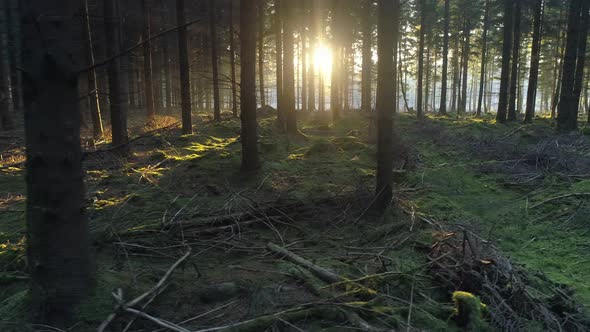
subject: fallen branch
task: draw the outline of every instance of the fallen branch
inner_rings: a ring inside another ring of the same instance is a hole
[[[269,242],[266,247],[271,251],[282,256],[289,261],[302,266],[309,270],[319,278],[326,282],[331,283],[335,283],[345,281],[345,279],[334,273],[330,271],[318,266],[286,249],[277,245],[273,243]]]
[[[550,198],[543,201],[539,203],[535,204],[530,207],[532,209],[544,204],[557,200],[570,197],[577,197],[590,196],[590,193],[569,193],[571,194],[566,194]]]
[[[123,303],[122,298],[122,292],[123,291],[119,290],[119,294],[112,294],[118,302],[114,312],[109,315],[106,320],[102,322],[100,326],[98,327],[97,332],[103,332],[110,324],[116,317],[118,312],[122,310],[125,311],[131,307],[138,304],[140,302],[153,294],[157,296],[162,292],[163,287],[165,283],[172,273],[182,262],[188,258],[192,251],[190,247],[189,247],[186,253],[180,258],[170,267],[166,273],[159,281],[156,285],[146,292],[134,299],[126,303]]]

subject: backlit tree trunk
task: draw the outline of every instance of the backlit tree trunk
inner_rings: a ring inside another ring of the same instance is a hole
[[[123,75],[121,71],[121,61],[122,57],[116,57],[120,50],[120,26],[118,21],[119,17],[114,0],[106,0],[104,3],[105,35],[110,36],[110,42],[106,44],[106,51],[108,56],[114,59],[108,63],[107,69],[108,79],[111,123],[112,131],[112,145],[120,155],[126,155],[129,153],[127,144],[128,140],[127,125],[127,103],[122,90],[123,89],[121,79]]]
[[[235,52],[236,54],[235,45],[234,17],[234,0],[230,0],[230,7],[229,14],[230,18],[229,27],[230,51],[229,49],[230,57],[231,83],[232,103],[232,113],[234,117],[238,117],[238,109],[237,90],[236,73],[236,69]]]
[[[540,58],[542,31],[542,17],[544,9],[544,0],[537,0],[534,10],[533,37],[531,55],[531,61],[527,97],[527,102],[524,123],[532,123],[534,117],[536,97],[537,93]]]
[[[217,25],[216,18],[217,20],[216,9],[216,0],[209,0],[209,4],[208,8],[209,12],[209,27],[210,41],[211,53],[210,51],[212,69],[213,91],[213,99],[214,117],[214,121],[221,121],[220,100],[219,84],[218,61],[218,54]]]
[[[399,0],[379,0],[378,5],[378,68],[377,99],[376,103],[377,113],[377,164],[376,187],[376,195],[374,207],[377,211],[383,211],[390,203],[393,196],[393,181],[392,177],[393,159],[393,121],[394,105],[396,104],[395,81],[396,70],[393,59],[394,55],[393,50],[398,38],[398,30],[391,27],[398,27],[399,13]]]
[[[424,55],[425,33],[426,18],[425,5],[425,0],[420,0],[420,21],[419,40],[419,44],[417,52],[418,54],[417,90],[416,95],[416,110],[418,119],[424,119],[423,100],[423,92],[424,60]]]
[[[93,135],[95,139],[99,138],[103,136],[103,128],[101,112],[98,93],[98,87],[97,83],[96,70],[93,68],[87,72],[88,88],[88,98],[93,128]],[[85,52],[87,56],[87,65],[93,67],[95,63],[94,51],[92,34],[88,10],[88,0],[84,0],[84,5],[83,19],[84,27],[84,33],[86,40],[86,48]]]
[[[192,134],[192,120],[191,97],[190,66],[188,56],[187,28],[184,26],[186,21],[185,14],[185,0],[176,0],[177,24],[179,26],[178,33],[179,66],[180,85],[181,95],[182,129],[184,135]]]
[[[145,42],[143,46],[144,66],[144,82],[145,104],[147,115],[148,123],[154,123],[156,112],[154,98],[154,87],[152,69],[152,56],[151,43],[149,40],[151,37],[151,18],[149,4],[149,0],[142,0],[143,20],[143,38]]]
[[[443,52],[442,80],[441,85],[441,93],[440,108],[439,112],[443,115],[447,114],[447,97],[448,75],[448,64],[449,42],[449,37],[450,5],[450,0],[445,0],[444,7],[444,11]]]
[[[496,121],[500,123],[506,122],[508,109],[509,88],[510,82],[510,57],[512,47],[513,25],[513,15],[512,17],[513,4],[512,0],[504,0],[504,18],[503,37],[502,58],[501,77],[498,108],[497,112]]]
[[[241,167],[243,171],[251,171],[259,168],[257,145],[256,95],[256,7],[251,5],[251,1],[245,0],[241,0],[240,13],[240,30],[241,52],[241,78],[240,82],[241,114],[242,131],[241,135],[242,147],[242,162]]]
[[[258,29],[257,31],[258,35],[258,56],[259,82],[260,104],[262,106],[266,106],[266,98],[264,76],[264,28],[265,26],[264,21],[265,17],[264,12],[265,0],[258,0],[256,5],[258,9],[258,19],[257,17]],[[249,5],[251,6],[254,4],[250,3]]]
[[[282,30],[283,25],[281,13],[281,4],[282,0],[275,0],[274,30],[275,36],[275,49],[276,73],[277,95],[277,126],[282,130],[286,130],[286,109],[284,103],[283,90],[283,42],[282,37],[283,31]]]
[[[284,110],[286,118],[286,129],[288,134],[293,135],[299,134],[297,126],[297,116],[295,106],[295,82],[294,49],[294,38],[293,34],[295,24],[293,14],[295,4],[290,1],[282,1],[281,14],[284,22],[283,41],[284,60],[283,81],[283,92]]]
[[[482,36],[482,43],[481,64],[480,75],[479,92],[477,108],[476,112],[476,116],[480,116],[482,111],[482,105],[484,97],[484,90],[486,73],[487,55],[487,44],[489,24],[490,8],[490,0],[486,0],[485,5],[484,22]]]
[[[519,69],[520,53],[520,38],[521,30],[520,32],[521,14],[521,1],[517,0],[515,4],[514,23],[512,53],[512,65],[510,81],[510,92],[508,113],[507,117],[507,121],[515,121],[517,116],[516,117],[517,109],[517,98],[519,78],[519,74],[518,69]]]
[[[362,56],[361,101],[361,110],[367,113],[371,112],[372,96],[372,88],[371,90],[372,82],[372,37],[373,29],[371,19],[371,13],[372,1],[366,0],[363,2],[362,27]]]

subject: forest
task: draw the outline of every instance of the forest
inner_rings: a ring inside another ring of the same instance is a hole
[[[590,331],[590,65],[586,64],[590,9],[588,0],[0,0],[0,332],[107,332],[488,331]]]

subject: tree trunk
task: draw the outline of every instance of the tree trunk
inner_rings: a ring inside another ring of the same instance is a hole
[[[512,30],[513,22],[513,17],[512,13],[513,9],[513,4],[512,0],[504,0],[504,19],[503,36],[504,36],[502,52],[502,58],[501,77],[498,107],[496,119],[497,122],[502,123],[506,122],[508,110],[508,103],[510,79],[510,55],[512,47],[513,28]]]
[[[281,3],[283,6],[281,13],[284,24],[283,39],[284,62],[283,79],[283,90],[284,112],[286,119],[286,130],[289,135],[298,135],[299,133],[297,125],[297,116],[295,106],[295,93],[294,42],[294,38],[293,34],[294,30],[294,20],[293,13],[295,4],[288,0]]]
[[[315,73],[314,64],[309,62],[307,74],[308,78],[308,102],[307,109],[310,113],[316,111],[316,96]],[[310,12],[307,18],[307,24],[309,28],[309,41],[312,52],[313,50],[314,52],[316,43],[315,44],[316,32],[315,25],[316,23],[313,18],[314,12],[315,14],[314,5],[311,1],[309,7]],[[310,57],[313,59],[313,52]]]
[[[301,27],[301,34],[300,32],[301,40],[301,53],[300,57],[301,61],[301,97],[302,101],[301,105],[301,109],[303,112],[307,112],[308,99],[308,88],[307,65],[307,42],[306,21],[305,17],[303,17],[301,21],[302,26]],[[308,16],[305,12],[304,16]]]
[[[371,19],[371,10],[373,2],[368,0],[363,1],[362,28],[362,61],[361,94],[361,110],[366,113],[371,113],[372,95],[372,72],[372,39],[373,29]]]
[[[104,2],[105,35],[109,36],[109,43],[106,43],[106,52],[108,57],[113,57],[113,60],[109,62],[107,66],[110,108],[110,112],[112,131],[112,146],[116,148],[116,152],[123,156],[129,153],[127,144],[128,140],[127,125],[127,105],[122,93],[121,74],[121,57],[115,57],[120,51],[120,27],[118,21],[119,14],[116,9],[114,0],[108,0]]]
[[[481,116],[482,109],[482,105],[484,96],[485,78],[487,58],[487,47],[488,31],[490,22],[489,18],[490,14],[490,0],[486,0],[485,4],[484,21],[482,36],[482,47],[481,62],[480,77],[479,92],[477,108],[476,112],[476,116]]]
[[[580,43],[578,39],[582,36],[586,36],[581,25],[582,21],[580,16],[583,6],[585,7],[585,1],[581,0],[571,0],[569,8],[567,35],[562,74],[560,99],[558,107],[557,118],[557,128],[561,131],[571,131],[577,129],[577,108],[578,104],[575,93],[576,68],[578,60],[578,54]],[[582,58],[586,55],[582,54]]]
[[[424,119],[423,100],[423,87],[424,65],[424,55],[425,33],[426,20],[425,5],[425,0],[420,0],[420,25],[418,53],[417,89],[416,98],[416,110],[418,119]]]
[[[517,115],[517,97],[519,77],[520,46],[520,42],[521,32],[520,28],[521,18],[521,1],[517,0],[515,4],[513,34],[512,57],[512,65],[510,81],[510,87],[509,106],[508,110],[507,121],[516,121]]]
[[[275,36],[275,43],[276,50],[275,54],[276,68],[277,101],[277,126],[282,130],[286,130],[286,120],[285,107],[283,103],[283,54],[282,27],[283,25],[281,15],[281,0],[275,0],[274,30]]]
[[[258,55],[259,83],[260,103],[261,107],[266,106],[265,82],[264,81],[264,31],[265,25],[264,21],[265,17],[264,12],[264,5],[266,0],[257,0],[258,16]],[[248,5],[252,5],[251,3]]]
[[[96,69],[93,68],[87,72],[88,88],[88,94],[87,98],[90,106],[90,111],[93,128],[93,137],[97,139],[102,137],[104,132],[103,128],[101,112],[98,93],[98,89],[96,73]],[[85,49],[87,64],[90,67],[94,67],[95,62],[93,42],[92,34],[88,9],[88,0],[85,0],[83,8],[83,18],[84,32],[86,49]]]
[[[154,123],[156,112],[154,98],[154,87],[152,69],[152,56],[151,43],[149,40],[151,37],[151,18],[148,0],[142,0],[143,23],[144,27],[143,38],[145,42],[143,46],[144,66],[144,82],[145,104],[147,115],[148,123]]]
[[[575,127],[577,127],[577,121],[580,105],[580,101],[583,84],[587,44],[589,20],[589,11],[590,3],[587,1],[583,1],[581,5],[580,31],[579,34],[578,41],[577,60],[575,76],[572,105],[575,114],[571,117],[575,119]]]
[[[20,36],[19,5],[18,0],[6,0],[6,7],[7,5],[6,15],[8,52],[10,63],[9,69],[11,93],[11,98],[13,110],[21,110],[23,105],[22,94],[22,78],[21,71],[18,69],[22,67],[20,62],[21,48]]]
[[[241,71],[240,89],[242,134],[241,135],[242,147],[242,160],[241,169],[244,171],[252,171],[258,168],[259,164],[257,146],[256,94],[256,7],[251,5],[251,1],[247,0],[241,0],[240,9]]]
[[[184,135],[192,134],[192,121],[191,98],[190,66],[188,56],[187,28],[184,26],[186,21],[185,14],[185,0],[176,0],[177,24],[179,26],[178,33],[179,66],[180,85],[181,95],[182,131]]]
[[[212,70],[213,90],[214,121],[218,122],[221,121],[220,100],[219,84],[218,63],[218,51],[217,28],[217,24],[216,20],[217,18],[216,11],[215,0],[209,0],[209,31],[210,35],[211,55]]]
[[[8,4],[0,1],[0,76],[0,129],[7,130],[11,130],[15,128],[14,114],[10,109],[10,99],[11,99],[9,91],[9,73],[5,70],[10,67],[8,62],[9,54],[4,54],[8,52],[7,42],[8,44],[7,31],[8,25],[4,23],[6,8],[2,8]]]
[[[29,0],[24,2],[21,16],[23,39],[23,64],[25,75],[25,103],[26,172],[27,194],[26,206],[27,240],[27,259],[30,276],[30,305],[33,315],[33,322],[61,328],[71,325],[77,304],[88,294],[93,284],[93,265],[91,257],[88,224],[85,208],[84,172],[82,168],[82,153],[80,141],[80,116],[77,82],[77,71],[84,64],[77,61],[84,58],[82,54],[71,54],[80,40],[81,22],[78,18],[82,9],[79,1],[59,1]]]
[[[391,29],[392,21],[394,28],[398,26],[400,4],[398,0],[379,0],[378,5],[378,55],[379,59],[378,64],[377,98],[376,102],[377,114],[377,165],[376,188],[376,196],[374,205],[375,211],[382,212],[389,206],[393,196],[393,181],[392,177],[393,161],[393,118],[394,106],[396,103],[396,93],[395,80],[396,70],[393,59],[394,58],[393,47],[397,42],[399,32],[395,29]]]
[[[527,98],[527,102],[524,123],[532,123],[534,118],[536,97],[537,93],[538,79],[540,60],[540,56],[542,33],[542,18],[544,10],[544,0],[537,0],[534,10],[533,35],[530,70],[528,87]]]
[[[442,75],[440,108],[439,110],[440,114],[445,115],[447,114],[447,97],[448,75],[448,64],[449,42],[449,37],[450,5],[450,0],[445,0],[444,8],[444,12],[443,51],[443,58]]]
[[[452,90],[451,111],[457,111],[457,105],[458,93],[460,77],[459,54],[459,35],[457,32],[454,37],[453,64]]]
[[[462,93],[460,111],[461,113],[465,114],[467,110],[467,96],[468,78],[469,60],[470,48],[471,28],[471,24],[469,18],[465,17],[464,33],[465,35],[464,39],[463,56],[463,65],[462,76],[463,74],[462,82],[463,86],[462,87]]]
[[[232,103],[232,113],[234,117],[238,117],[238,113],[237,86],[236,78],[235,43],[234,18],[233,9],[234,11],[234,0],[230,0],[230,7],[229,14],[230,18],[229,27],[230,51],[229,49],[230,57],[231,83]]]
[[[161,36],[161,44],[163,76],[163,82],[165,93],[163,98],[163,108],[170,108],[171,106],[172,95],[171,90],[170,56],[169,47],[169,42],[168,35]],[[161,30],[164,30],[169,28],[166,23],[168,8],[167,1],[162,1],[161,16],[162,23]]]

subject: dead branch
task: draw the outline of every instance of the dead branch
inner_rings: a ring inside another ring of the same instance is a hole
[[[165,283],[173,272],[182,262],[188,258],[192,251],[190,247],[189,247],[186,253],[173,264],[159,281],[156,285],[146,292],[134,299],[126,303],[122,303],[122,291],[119,290],[119,294],[112,294],[118,302],[114,312],[109,315],[106,320],[102,322],[100,326],[98,327],[97,332],[103,332],[117,316],[117,312],[121,310],[125,311],[131,307],[137,304],[146,298],[154,294],[160,294],[162,290]]]
[[[335,283],[340,282],[346,280],[335,273],[318,266],[286,249],[277,245],[273,243],[269,242],[266,247],[271,251],[277,254],[282,256],[289,261],[302,266],[309,270],[319,278],[326,282],[331,283]]]

